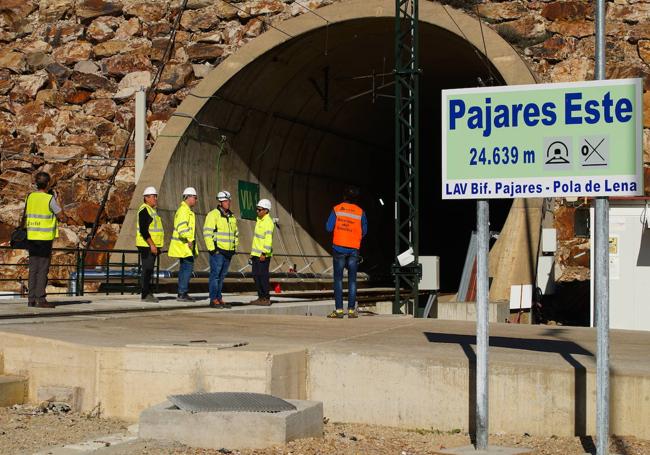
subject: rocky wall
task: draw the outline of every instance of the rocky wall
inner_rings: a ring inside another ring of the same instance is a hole
[[[183,0],[0,0],[0,241],[6,241],[13,227],[18,224],[35,171],[46,171],[54,176],[55,190],[71,221],[62,228],[58,246],[73,247],[83,241],[94,220],[109,179],[133,129],[134,93],[140,86],[149,87],[164,58]],[[171,115],[196,84],[238,48],[281,21],[339,0],[255,0],[245,1],[189,0],[180,20],[171,55],[152,94],[147,116],[149,131],[146,145],[150,149]],[[592,79],[594,66],[593,1],[447,1],[448,7],[462,8],[481,17],[523,55],[542,82]],[[650,1],[618,0],[608,3],[607,77],[644,77],[647,91],[650,87]],[[134,189],[133,151],[130,147],[100,219],[102,223],[95,246],[113,247]],[[585,248],[585,240],[560,237],[559,279],[585,279],[589,273],[583,264],[568,264],[564,259],[576,248]],[[650,90],[643,95],[646,108],[644,139],[644,161],[650,164]]]

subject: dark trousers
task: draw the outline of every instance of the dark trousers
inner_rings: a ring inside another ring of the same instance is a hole
[[[267,257],[265,261],[260,261],[258,257],[252,257],[252,274],[256,285],[259,298],[270,298],[269,268],[270,262],[270,258]]]
[[[153,293],[153,287],[152,280],[157,256],[151,253],[150,248],[138,247],[140,255],[142,271],[141,278],[141,295],[143,299],[148,295]]]
[[[343,285],[344,269],[348,269],[348,310],[355,309],[356,307],[357,279],[356,281],[358,266],[358,251],[348,253],[340,253],[335,251],[333,255],[334,293],[336,310],[343,310]]]
[[[28,299],[31,303],[45,298],[46,294],[46,289],[48,278],[48,273],[51,260],[51,256],[37,256],[29,254],[29,262]]]

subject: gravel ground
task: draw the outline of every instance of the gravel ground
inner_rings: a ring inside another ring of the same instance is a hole
[[[151,441],[139,441],[115,451],[110,451],[110,455],[143,454],[151,455],[155,454],[236,455],[416,455],[436,454],[436,450],[461,446],[470,444],[469,436],[460,432],[443,432],[424,430],[408,430],[367,425],[331,423],[326,425],[324,438],[298,440],[285,445],[261,450],[213,450],[193,449],[178,445],[166,445]],[[580,438],[558,437],[543,438],[524,435],[490,435],[490,444],[512,447],[525,447],[533,449],[534,455],[564,455],[583,454],[594,448],[590,438],[583,439],[584,445]],[[618,438],[612,438],[612,453],[623,455],[650,455],[650,441],[643,441],[632,437]]]
[[[20,406],[15,409],[11,408],[0,408],[0,454],[17,454],[32,453],[50,447],[54,447],[88,440],[94,437],[115,433],[127,432],[128,423],[114,419],[105,419],[76,413],[52,412],[44,413],[37,407]]]
[[[175,444],[165,444],[154,441],[140,441],[99,450],[96,454],[127,455],[135,454],[150,455],[194,454],[215,455],[291,455],[417,455],[434,454],[436,450],[470,444],[469,436],[459,431],[445,432],[426,430],[409,430],[367,425],[328,423],[325,427],[324,437],[294,441],[286,445],[260,450],[210,450],[194,449]],[[12,454],[29,453],[46,448],[90,440],[95,437],[127,432],[128,423],[113,419],[105,419],[72,413],[35,413],[31,416],[29,408],[0,408],[0,454]],[[535,455],[565,455],[582,454],[593,450],[592,438],[556,437],[533,437],[526,435],[491,435],[490,444],[514,447],[529,447]],[[650,442],[630,437],[612,437],[611,452],[623,455],[650,455]]]

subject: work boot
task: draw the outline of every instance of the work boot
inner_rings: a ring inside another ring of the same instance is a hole
[[[263,306],[269,306],[271,305],[271,301],[270,298],[260,298],[256,304],[256,305]]]
[[[158,297],[157,299],[153,294],[148,294],[148,295],[142,298],[141,300],[145,302],[154,303],[158,303],[159,301]]]
[[[55,305],[50,303],[44,298],[40,299],[39,298],[35,306],[38,308],[47,308],[51,309],[55,308]]]
[[[37,302],[33,300],[29,300],[28,303],[28,307],[36,307],[37,303]]]
[[[231,304],[224,302],[224,300],[222,299],[218,299],[220,303],[224,308],[229,309],[232,307]]]
[[[226,307],[221,303],[221,302],[219,299],[214,299],[210,301],[209,307],[212,308],[221,309]]]
[[[177,297],[177,301],[186,302],[192,302],[196,301],[187,293],[183,293],[185,294],[179,294]]]
[[[358,318],[358,314],[355,309],[349,309],[348,312],[348,318]]]
[[[326,317],[329,318],[340,318],[338,319],[344,318],[344,313],[342,309],[338,309],[333,311]]]

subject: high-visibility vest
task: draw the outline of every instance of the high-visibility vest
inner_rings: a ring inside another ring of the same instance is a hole
[[[174,217],[174,228],[169,248],[168,257],[184,258],[197,255],[197,246],[195,240],[195,214],[184,200],[177,210]],[[189,249],[188,242],[193,242],[193,250]]]
[[[257,218],[251,250],[251,256],[259,257],[263,254],[268,257],[272,256],[272,239],[275,226],[272,219],[268,213],[262,218]]]
[[[235,251],[239,242],[239,236],[237,222],[236,218],[231,214],[224,216],[218,208],[216,208],[207,214],[203,229],[203,235],[207,249],[211,251],[215,249],[215,242],[217,248],[227,251]]]
[[[344,202],[334,207],[334,212],[336,217],[336,221],[333,233],[333,245],[349,248],[359,249],[361,244],[362,236],[362,223],[363,209],[354,204]]]
[[[27,231],[27,239],[32,240],[51,241],[58,237],[58,232],[56,216],[50,209],[50,202],[53,196],[47,193],[41,192],[33,192],[28,195],[26,202],[25,219],[25,224]]]
[[[149,234],[155,246],[162,247],[164,243],[164,231],[162,221],[156,210],[147,204],[143,203],[138,209],[136,221],[136,246],[141,247],[149,247],[149,245],[143,237],[140,232],[139,219],[139,215],[142,210],[147,210],[148,213],[152,220],[148,227]]]

